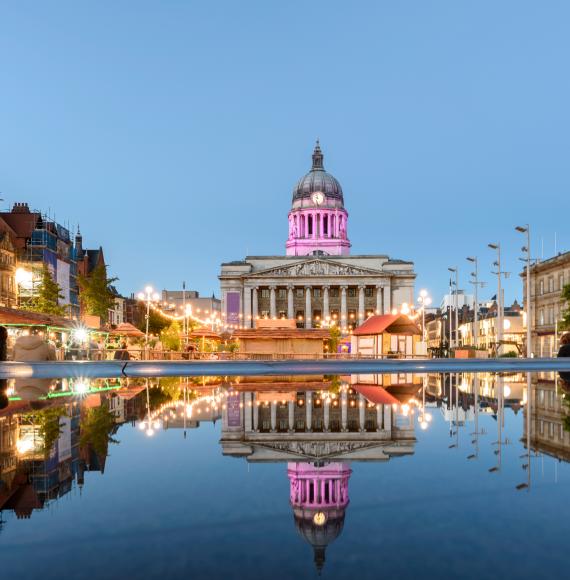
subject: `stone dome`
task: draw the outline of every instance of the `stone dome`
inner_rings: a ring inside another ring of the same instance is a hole
[[[317,192],[321,192],[330,198],[338,200],[343,206],[343,193],[341,185],[335,177],[324,170],[323,157],[319,142],[317,141],[312,157],[313,162],[311,171],[301,178],[293,190],[293,201],[305,199],[309,199],[312,193]]]

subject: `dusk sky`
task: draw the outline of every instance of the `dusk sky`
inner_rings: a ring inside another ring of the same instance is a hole
[[[149,283],[158,288],[180,289],[182,281],[204,294],[218,293],[219,263],[251,255],[284,254],[292,187],[309,168],[315,139],[319,136],[327,168],[343,185],[353,254],[380,253],[416,262],[417,290],[426,287],[438,303],[449,282],[448,266],[459,264],[462,288],[470,269],[464,257],[478,254],[485,298],[495,293],[496,279],[489,273],[494,254],[486,245],[499,240],[503,245],[505,269],[514,273],[507,283],[507,302],[521,297],[519,251],[524,241],[513,226],[530,222],[533,232],[533,257],[549,257],[556,251],[569,251],[570,132],[569,1],[312,1],[185,1],[9,2],[0,0],[0,187],[3,209],[23,200],[74,229],[80,225],[86,247],[103,246],[110,271],[122,293],[136,292]]]

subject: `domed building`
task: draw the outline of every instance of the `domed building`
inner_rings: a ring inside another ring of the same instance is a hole
[[[311,169],[294,185],[288,219],[288,234],[285,246],[285,256],[257,255],[247,256],[243,259],[223,263],[219,275],[222,300],[222,317],[228,330],[255,328],[257,319],[294,319],[298,327],[311,328],[338,325],[345,334],[371,315],[389,313],[405,304],[413,304],[415,275],[413,262],[391,258],[385,254],[350,254],[352,243],[348,236],[348,213],[344,204],[344,193],[340,182],[325,169],[323,152],[318,140],[313,150]]]
[[[293,256],[316,255],[320,256],[329,255],[348,255],[351,246],[347,233],[348,214],[344,206],[342,187],[335,177],[324,170],[323,155],[318,140],[312,156],[313,161],[311,171],[299,180],[293,191],[292,208],[289,214],[289,236],[286,243],[286,253]]]

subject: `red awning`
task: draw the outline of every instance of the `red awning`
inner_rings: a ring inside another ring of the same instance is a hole
[[[388,405],[399,404],[398,399],[389,393],[381,386],[358,383],[350,385],[352,389],[363,395],[370,403]]]

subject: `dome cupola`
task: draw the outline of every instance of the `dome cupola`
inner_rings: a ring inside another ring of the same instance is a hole
[[[292,208],[289,214],[289,235],[286,244],[286,255],[300,256],[313,255],[348,255],[351,245],[347,235],[347,226],[348,214],[345,209],[342,188],[338,180],[324,169],[324,158],[318,139],[312,155],[312,166],[311,171],[302,177],[293,190],[292,203]]]

